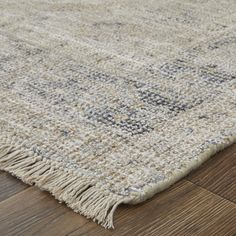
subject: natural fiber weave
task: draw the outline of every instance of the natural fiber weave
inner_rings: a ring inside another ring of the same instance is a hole
[[[137,0],[54,0],[0,0],[0,169],[10,172],[27,183],[36,185],[50,192],[60,201],[64,201],[75,211],[109,228],[113,226],[112,220],[115,209],[121,203],[134,204],[143,201],[164,189],[198,166],[217,151],[234,142],[236,138],[236,0],[230,0],[169,0],[165,1]]]

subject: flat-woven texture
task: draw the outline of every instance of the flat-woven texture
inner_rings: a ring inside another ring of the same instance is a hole
[[[217,151],[235,142],[236,138],[236,0],[230,0],[70,0],[0,0],[0,169],[7,171],[29,184],[34,184],[40,188],[49,191],[60,201],[66,202],[70,208],[108,228],[113,227],[113,213],[120,203],[136,204],[145,200],[172,184],[198,166]]]

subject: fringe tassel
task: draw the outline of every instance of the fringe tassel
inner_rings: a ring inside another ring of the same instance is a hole
[[[12,145],[2,145],[0,148],[0,169],[9,172],[19,178],[24,182],[28,184],[34,184],[44,190],[51,192],[53,196],[61,202],[64,202],[75,211],[97,222],[106,228],[114,228],[113,223],[113,215],[118,205],[125,201],[124,197],[116,195],[110,192],[101,189],[95,186],[94,182],[83,176],[79,176],[74,173],[65,170],[52,164],[51,161],[27,154],[22,150],[20,146],[14,148]]]

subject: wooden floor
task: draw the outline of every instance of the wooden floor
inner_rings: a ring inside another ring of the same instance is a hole
[[[0,236],[15,235],[28,235],[59,236],[64,235],[73,236],[88,235],[101,236],[114,235],[118,236],[125,235],[131,236],[141,235],[170,236],[202,235],[207,236],[218,235],[222,236],[229,235],[236,235],[236,144],[214,156],[197,170],[186,177],[167,190],[157,195],[150,200],[135,206],[131,206],[123,205],[119,207],[115,215],[115,230],[106,230],[87,219],[75,213],[63,204],[59,204],[49,193],[41,191],[33,186],[27,186],[15,178],[4,172],[0,172]]]

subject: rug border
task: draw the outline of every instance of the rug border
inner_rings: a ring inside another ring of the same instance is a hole
[[[27,150],[21,145],[15,145],[11,142],[0,142],[0,169],[11,174],[27,184],[36,186],[40,189],[50,192],[59,202],[65,202],[69,208],[82,215],[93,220],[104,227],[109,229],[114,228],[113,221],[114,213],[117,207],[121,204],[137,204],[146,200],[152,197],[156,194],[166,189],[198,167],[216,153],[235,143],[236,141],[236,136],[231,136],[224,139],[225,142],[217,145],[212,145],[197,157],[199,158],[192,162],[183,169],[174,172],[171,178],[166,179],[163,181],[155,184],[144,186],[143,191],[129,197],[122,196],[97,187],[96,182],[83,176],[58,166],[51,161],[38,155],[29,154]]]

